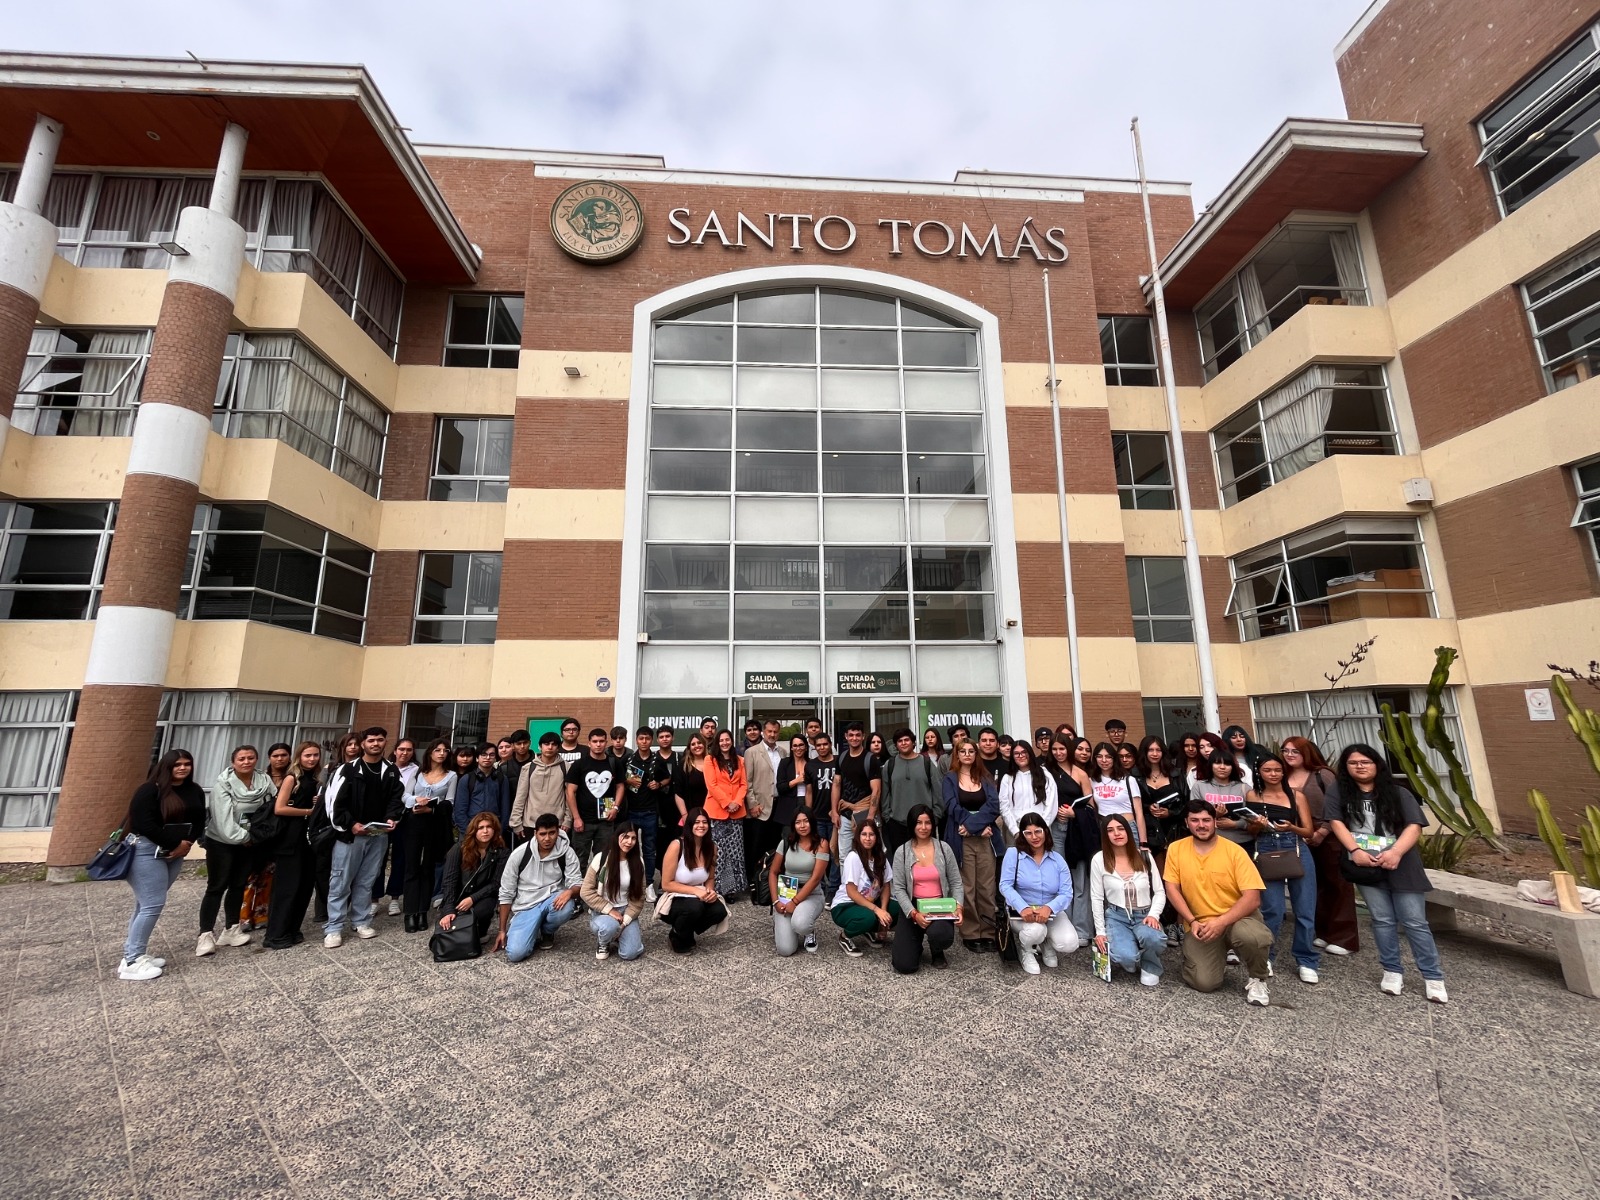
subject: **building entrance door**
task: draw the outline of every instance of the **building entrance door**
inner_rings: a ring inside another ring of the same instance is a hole
[[[797,734],[803,734],[806,721],[815,718],[823,719],[826,728],[826,720],[821,714],[821,707],[817,697],[795,697],[762,695],[735,698],[733,728],[737,736],[741,737],[746,720],[754,719],[764,724],[769,718],[780,722],[779,742],[785,744],[788,738]]]

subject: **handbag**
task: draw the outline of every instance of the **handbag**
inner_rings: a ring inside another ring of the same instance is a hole
[[[1281,882],[1300,879],[1304,877],[1305,872],[1298,849],[1274,849],[1257,852],[1255,859],[1255,865],[1264,882]]]
[[[1385,885],[1388,873],[1382,867],[1357,865],[1352,861],[1351,852],[1347,851],[1340,859],[1339,869],[1342,877],[1355,886],[1381,887]]]
[[[127,877],[133,856],[124,836],[124,830],[120,828],[113,831],[87,865],[86,872],[91,880],[118,880]]]
[[[457,913],[451,929],[446,930],[436,925],[429,942],[429,948],[434,962],[468,961],[482,956],[482,945],[474,912],[470,911],[463,913]]]
[[[761,858],[759,870],[751,890],[751,902],[755,907],[771,907],[774,901],[770,885],[770,868],[774,855],[771,851]]]

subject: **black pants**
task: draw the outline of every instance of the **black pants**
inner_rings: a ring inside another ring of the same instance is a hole
[[[753,891],[757,876],[761,873],[762,861],[766,854],[774,850],[781,838],[781,831],[776,822],[768,819],[746,818],[742,821],[747,879]]]
[[[672,945],[674,950],[684,952],[693,948],[697,935],[716,926],[726,919],[728,914],[725,903],[721,900],[709,904],[695,897],[679,894],[674,897],[669,910],[668,922],[672,931]]]
[[[200,933],[213,932],[219,909],[225,909],[225,926],[238,924],[246,883],[258,857],[248,845],[229,845],[209,840],[206,847],[207,884],[200,910]]]
[[[442,859],[438,849],[441,842],[440,816],[437,812],[419,815],[413,814],[405,819],[406,834],[402,849],[404,857],[403,876],[403,908],[406,915],[423,916],[428,912],[433,890],[435,868]]]
[[[337,839],[328,836],[313,852],[315,905],[313,914],[315,922],[320,925],[328,921],[328,897],[332,865],[333,849]]]
[[[412,818],[408,815],[400,820],[389,836],[386,851],[386,869],[380,869],[373,883],[372,899],[376,904],[386,893],[390,898],[398,899],[404,894],[406,870],[408,858],[407,845],[411,832]]]
[[[942,953],[953,944],[955,933],[954,921],[947,919],[932,919],[925,931],[908,915],[896,924],[891,950],[892,969],[901,974],[915,974],[920,966],[924,936],[931,953]]]
[[[274,883],[271,896],[264,945],[273,948],[286,948],[293,945],[302,925],[314,890],[315,874],[315,857],[302,836],[293,847],[280,849],[274,861]]]
[[[882,823],[882,834],[886,855],[892,859],[895,852],[903,844],[911,840],[911,831],[905,822],[885,818]]]

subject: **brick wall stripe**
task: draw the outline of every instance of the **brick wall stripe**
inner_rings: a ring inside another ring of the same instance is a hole
[[[213,290],[181,281],[170,281],[165,289],[141,397],[141,405],[162,403],[184,407],[210,419],[225,345],[233,310],[232,302]]]
[[[159,686],[106,686],[90,684],[80,693],[73,737],[73,751],[69,753],[62,790],[47,854],[48,865],[53,869],[74,868],[88,861],[126,812],[133,791],[144,779],[149,765],[145,752],[124,752],[151,744],[163,688]],[[53,878],[72,879],[71,871]]]
[[[193,483],[156,474],[127,475],[123,483],[117,526],[108,558],[101,607],[123,605],[163,609],[175,608],[198,491]]]
[[[202,472],[208,436],[211,426],[208,418],[190,409],[169,403],[157,402],[141,405],[137,414],[127,466],[127,474],[149,474],[163,476],[198,485]]]
[[[172,611],[134,606],[106,606],[99,610],[84,679],[85,685],[157,686],[164,682],[177,618]]]
[[[5,434],[21,378],[34,325],[39,309],[39,299],[16,288],[0,284],[0,420],[0,448],[3,448]]]

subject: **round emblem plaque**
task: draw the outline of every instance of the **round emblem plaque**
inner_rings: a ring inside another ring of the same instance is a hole
[[[575,183],[560,194],[551,208],[551,230],[557,244],[570,255],[582,261],[599,264],[617,260],[632,251],[643,237],[644,221],[638,201],[628,190],[616,184],[599,180]]]

